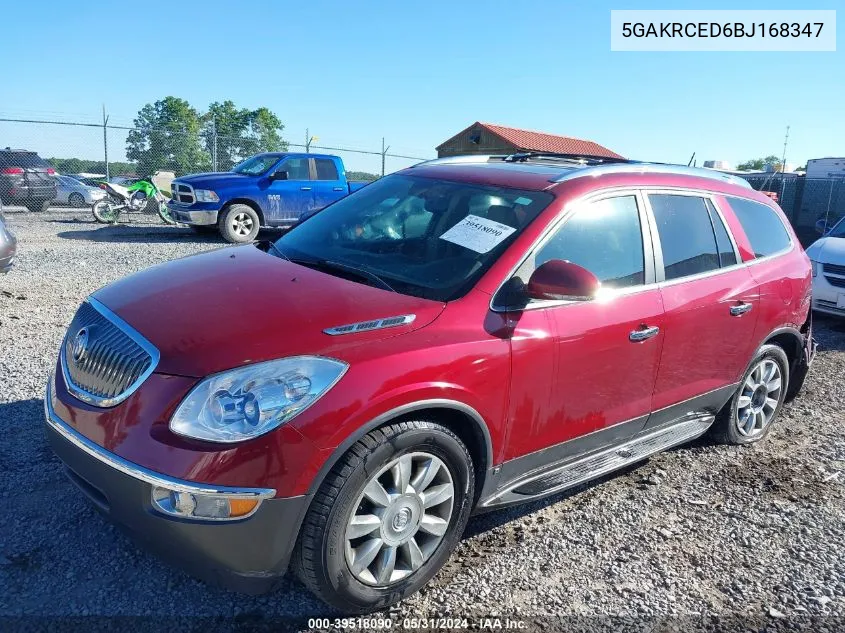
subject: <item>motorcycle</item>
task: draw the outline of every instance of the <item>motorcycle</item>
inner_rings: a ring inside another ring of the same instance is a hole
[[[165,224],[176,224],[167,207],[168,199],[154,183],[143,179],[129,185],[125,186],[114,183],[103,183],[108,196],[107,198],[96,202],[92,205],[92,212],[97,222],[108,224],[116,223],[122,212],[146,212],[148,205],[155,203],[157,213]]]

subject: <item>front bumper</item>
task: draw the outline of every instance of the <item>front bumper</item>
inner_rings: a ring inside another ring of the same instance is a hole
[[[153,507],[152,490],[154,485],[162,485],[199,493],[217,492],[242,494],[257,491],[272,494],[272,490],[226,487],[174,479],[151,471],[107,451],[78,432],[58,417],[52,409],[49,392],[45,401],[46,428],[49,443],[66,468],[69,479],[92,501],[95,507],[136,539],[168,561],[211,583],[246,593],[261,593],[271,590],[285,573],[308,502],[307,496],[264,499],[253,513],[240,520],[211,522],[185,519],[163,515]]]
[[[845,287],[834,286],[828,279],[829,276],[839,283],[840,276],[822,271],[817,276],[813,278],[812,287],[812,308],[817,311],[832,315],[841,316],[845,316],[845,309],[839,307],[839,299],[840,295],[845,296]]]
[[[170,202],[168,209],[173,217],[178,223],[201,226],[216,225],[218,220],[219,209],[206,209],[182,208]]]

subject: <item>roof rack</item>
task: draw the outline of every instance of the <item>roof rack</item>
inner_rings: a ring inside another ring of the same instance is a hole
[[[715,170],[710,169],[668,164],[630,161],[626,163],[615,163],[585,167],[585,169],[571,170],[551,180],[556,183],[586,176],[597,176],[614,173],[651,173],[681,175],[703,178],[725,182],[751,189],[754,189],[749,182],[743,178]]]
[[[592,155],[550,152],[529,151],[511,154],[502,158],[506,162],[526,162],[533,159],[558,162],[558,161],[573,162],[585,165],[594,165],[616,163],[626,163],[631,162],[626,158],[605,157]]]

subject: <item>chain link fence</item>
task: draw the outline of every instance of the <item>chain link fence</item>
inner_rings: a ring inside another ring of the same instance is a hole
[[[303,143],[282,137],[272,130],[252,130],[240,136],[220,135],[213,124],[204,123],[189,130],[175,128],[145,129],[113,124],[104,117],[104,122],[46,120],[0,117],[0,146],[34,151],[53,165],[59,174],[86,175],[105,179],[118,177],[147,178],[157,170],[173,171],[176,176],[211,171],[225,171],[252,155],[264,151],[286,151],[337,154],[343,159],[350,179],[370,180],[433,157],[420,150],[403,151],[391,148],[385,139],[375,139],[371,146],[354,147],[340,142],[319,141],[306,133]]]
[[[831,226],[845,215],[845,178],[810,178],[789,173],[785,174],[767,174],[741,175],[756,191],[766,191],[777,194],[777,201],[791,223],[803,246],[809,246],[820,236],[816,230],[816,221],[827,220],[827,226]]]

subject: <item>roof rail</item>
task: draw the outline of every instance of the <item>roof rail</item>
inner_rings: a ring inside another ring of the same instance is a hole
[[[506,162],[526,162],[532,159],[542,161],[562,161],[584,165],[594,165],[612,163],[625,163],[632,162],[627,159],[619,157],[606,157],[584,154],[533,151],[517,152],[507,156],[503,160]]]
[[[427,160],[413,165],[415,167],[425,165],[448,164],[475,164],[488,162],[492,159],[504,159],[506,155],[482,155],[464,155],[450,156]]]
[[[717,180],[746,188],[753,189],[750,183],[743,178],[715,170],[677,165],[654,163],[645,163],[630,162],[626,163],[612,163],[586,167],[582,169],[572,170],[551,180],[557,183],[586,176],[598,176],[606,174],[627,173],[648,173],[682,175]]]

